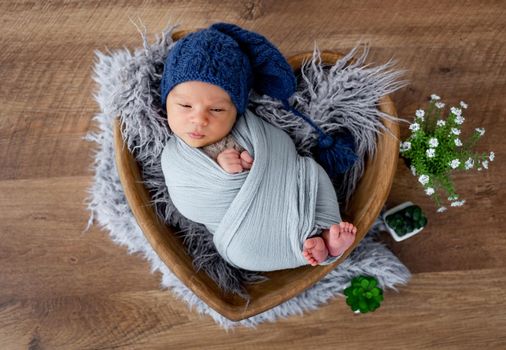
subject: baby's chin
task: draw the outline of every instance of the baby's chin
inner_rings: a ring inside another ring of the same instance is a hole
[[[205,147],[218,141],[210,138],[208,136],[204,136],[204,137],[199,139],[193,138],[187,135],[181,136],[177,135],[189,146],[195,148]]]

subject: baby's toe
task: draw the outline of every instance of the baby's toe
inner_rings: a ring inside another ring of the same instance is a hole
[[[316,241],[314,239],[310,238],[311,239],[307,239],[304,243],[304,247],[303,245],[305,251],[306,251],[310,250],[314,248],[316,244]]]

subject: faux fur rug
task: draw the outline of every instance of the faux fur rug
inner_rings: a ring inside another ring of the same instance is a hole
[[[388,249],[373,239],[383,223],[379,220],[350,256],[332,272],[308,290],[279,306],[241,322],[232,322],[212,310],[179,281],[163,263],[146,240],[127,204],[114,161],[112,126],[114,118],[121,116],[125,143],[135,156],[141,166],[145,185],[150,191],[157,213],[168,223],[178,228],[197,269],[202,269],[224,289],[248,298],[243,287],[244,283],[261,281],[265,278],[257,273],[232,268],[217,253],[212,243],[212,236],[203,226],[189,221],[182,217],[173,206],[163,181],[159,157],[165,143],[170,136],[165,113],[160,106],[159,85],[164,59],[172,44],[171,35],[173,28],[169,28],[152,44],[148,44],[145,33],[142,37],[144,46],[133,53],[125,49],[106,54],[98,52],[93,76],[99,87],[95,97],[102,111],[94,118],[99,131],[90,133],[86,139],[98,144],[94,157],[95,176],[88,201],[90,213],[89,226],[95,220],[108,231],[113,242],[127,247],[129,253],[140,253],[150,262],[152,272],[159,270],[162,274],[162,287],[169,289],[192,308],[209,315],[223,327],[230,328],[239,324],[248,326],[316,308],[341,292],[353,277],[360,274],[376,276],[381,287],[395,289],[395,285],[408,283],[410,272]],[[356,151],[360,159],[336,186],[341,204],[345,205],[363,172],[364,160],[374,154],[377,134],[384,131],[380,118],[397,119],[378,111],[376,103],[381,96],[391,93],[406,83],[398,80],[402,72],[392,69],[393,61],[378,67],[363,66],[368,51],[366,47],[358,57],[356,48],[329,68],[319,63],[319,52],[315,48],[312,60],[305,65],[299,80],[299,88],[292,101],[301,110],[314,118],[325,131],[338,131],[345,128],[352,133],[358,146]],[[250,108],[267,121],[284,129],[292,138],[301,154],[308,155],[317,138],[307,125],[281,108],[279,102],[266,97],[252,94]],[[356,63],[346,64],[353,56]]]

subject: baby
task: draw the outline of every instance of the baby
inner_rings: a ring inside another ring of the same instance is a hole
[[[258,151],[250,147],[251,153],[242,146],[233,133],[240,119],[242,124],[251,119],[252,112],[246,109],[248,95],[250,88],[277,98],[283,97],[276,88],[286,94],[292,95],[293,85],[291,69],[280,53],[264,37],[229,24],[216,24],[205,30],[191,34],[177,42],[166,59],[161,89],[161,98],[167,113],[168,124],[176,139],[171,146],[167,145],[162,155],[162,166],[171,199],[184,216],[186,211],[192,220],[206,224],[211,232],[219,229],[223,222],[212,223],[212,219],[199,219],[199,215],[187,210],[181,200],[174,200],[176,194],[172,183],[177,166],[181,161],[171,157],[171,150],[180,150],[184,152],[199,150],[219,166],[225,177],[232,182],[241,177],[242,181],[228,198],[228,188],[224,187],[223,196],[217,192],[216,201],[227,200],[225,207],[229,206],[240,191],[249,173],[256,165],[253,153]],[[326,227],[310,228],[313,236],[305,238],[299,253],[307,263],[313,266],[333,262],[349,248],[355,240],[356,228],[352,224],[340,221],[332,223]],[[306,159],[316,170],[319,201],[325,200],[335,212],[334,218],[340,218],[336,196],[328,176],[312,159]],[[324,207],[316,198],[314,210]],[[268,166],[282,169],[286,166],[281,163]],[[221,220],[225,213],[216,213],[217,218]],[[195,171],[206,171],[197,165]],[[267,210],[261,216],[271,215]],[[295,149],[290,139],[290,147]],[[307,236],[309,231],[301,236]],[[274,62],[274,69],[270,66]],[[181,171],[182,178],[185,173]]]

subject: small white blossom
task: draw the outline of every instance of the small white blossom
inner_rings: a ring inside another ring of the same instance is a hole
[[[414,177],[415,175],[416,177],[416,169],[412,164],[410,168],[410,169]]]
[[[429,181],[429,176],[427,175],[421,175],[418,179],[418,180],[422,185],[426,185]]]
[[[485,129],[483,128],[476,128],[475,130],[481,135],[479,136],[483,136],[485,133]]]
[[[462,201],[455,201],[451,203],[451,206],[454,207],[462,206],[465,202],[465,200],[460,200]]]
[[[436,108],[440,109],[444,108],[445,104],[442,102],[436,102],[435,104]]]
[[[461,146],[463,145],[460,139],[458,138],[457,137],[454,141],[456,146]]]
[[[460,164],[460,161],[457,159],[452,160],[449,164],[450,165],[452,169],[456,169]]]
[[[469,108],[468,107],[468,106],[464,101],[460,101],[460,106],[465,109]]]
[[[438,139],[436,138],[430,138],[428,142],[430,147],[433,147],[434,148],[438,146]]]
[[[456,194],[452,196],[449,196],[448,199],[449,201],[453,201],[458,199],[458,195]]]
[[[472,168],[473,168],[474,164],[474,160],[471,158],[469,158],[465,163],[465,169],[468,170]]]
[[[460,130],[456,128],[452,128],[451,131],[452,133],[456,135],[460,135],[461,131]]]
[[[482,171],[482,168],[480,167],[476,169],[479,171]]]
[[[491,151],[489,156],[489,160],[492,161],[493,161],[495,157],[495,153],[492,151]]]
[[[465,118],[459,115],[459,117],[458,115],[455,119],[455,122],[459,125],[463,124],[465,120]]]
[[[450,109],[453,114],[457,116],[460,116],[462,112],[462,110],[456,107],[451,107],[451,109]]]
[[[409,150],[411,147],[411,143],[408,141],[404,141],[406,142],[401,143],[401,151],[403,152]]]
[[[409,129],[415,132],[419,130],[420,129],[420,125],[418,123],[414,123],[410,125]]]
[[[438,95],[434,94],[431,95],[431,100],[440,100],[440,97]]]
[[[428,187],[425,191],[425,193],[429,196],[431,196],[435,192],[434,188],[430,187]]]
[[[430,148],[426,150],[426,154],[428,158],[432,158],[435,157],[435,150],[434,148]]]
[[[422,118],[422,121],[425,114],[424,110],[420,109],[418,109],[415,114],[417,116],[415,117]]]
[[[447,123],[443,120],[438,120],[437,122],[437,126],[441,127],[445,125]]]
[[[437,212],[441,213],[447,210],[447,208],[443,206],[439,208],[438,207]]]
[[[488,163],[490,163],[486,160],[482,162],[482,164],[483,168],[488,169]]]

